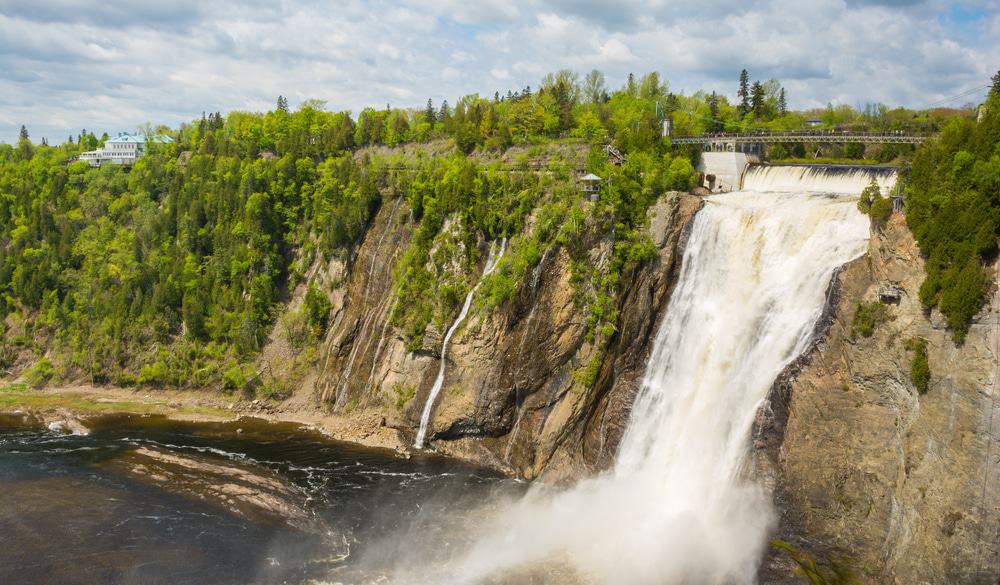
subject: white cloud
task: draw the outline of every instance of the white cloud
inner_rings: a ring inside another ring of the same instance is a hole
[[[365,106],[420,106],[428,98],[451,101],[468,92],[486,95],[538,84],[541,75],[562,68],[603,70],[614,87],[629,74],[660,70],[674,91],[713,90],[733,96],[739,69],[746,67],[754,78],[778,77],[788,89],[792,107],[872,101],[921,106],[987,82],[1000,63],[1000,11],[996,0],[962,5],[984,15],[975,22],[956,23],[945,0],[910,2],[895,0],[771,0],[750,4],[733,0],[600,2],[596,0],[446,0],[430,3],[413,0],[346,0],[336,6],[306,0],[199,3],[195,0],[132,3],[128,10],[102,5],[89,11],[81,0],[0,1],[0,140],[12,141],[23,122],[36,138],[59,140],[84,128],[113,132],[147,122],[175,124],[199,117],[202,111],[269,108],[279,93],[295,99],[327,99],[330,108],[358,111]]]
[[[636,58],[627,45],[617,39],[610,39],[600,46],[599,58],[605,62],[627,62],[635,60]]]

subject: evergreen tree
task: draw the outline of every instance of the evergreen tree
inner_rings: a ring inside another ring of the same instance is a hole
[[[501,98],[498,91],[496,91],[494,97],[494,103],[499,103],[501,100]]]
[[[521,96],[524,98],[531,98],[532,96],[532,91],[530,85],[529,85],[525,87],[526,88],[522,91]]]
[[[283,96],[279,94],[277,101],[277,111],[283,112],[287,114],[289,112],[289,108],[287,99]]]
[[[440,108],[440,112],[438,118],[438,120],[446,124],[451,117],[451,113],[448,102],[447,100],[444,100]]]
[[[998,70],[996,74],[991,78],[992,84],[991,92],[996,95],[1000,95],[1000,70]]]
[[[710,131],[717,132],[722,130],[724,126],[723,122],[719,118],[720,111],[719,110],[719,98],[714,90],[707,100],[709,108],[711,120],[709,126]]]
[[[787,114],[787,108],[786,93],[784,88],[782,87],[779,94],[778,101],[778,109],[779,115],[783,116]]]
[[[427,123],[433,126],[436,122],[437,118],[436,112],[431,99],[429,98],[427,102],[424,116]]]
[[[760,117],[764,114],[765,92],[763,85],[759,81],[755,81],[751,86],[750,97],[750,107],[756,117]]]
[[[739,79],[739,88],[737,94],[739,101],[739,112],[741,117],[746,115],[750,110],[750,101],[749,78],[747,70],[743,69],[740,74]]]
[[[626,93],[631,96],[636,96],[637,92],[637,87],[634,75],[633,73],[629,73],[626,84]]]
[[[19,140],[27,140],[29,139],[29,135],[28,130],[27,130],[25,125],[22,125],[20,129],[19,136]]]

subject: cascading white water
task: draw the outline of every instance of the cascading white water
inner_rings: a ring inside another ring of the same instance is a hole
[[[857,165],[782,165],[754,164],[748,168],[743,178],[743,189],[761,192],[798,192],[860,194],[874,179],[885,196],[894,185],[897,171],[891,167],[876,167]]]
[[[824,173],[803,173],[799,167],[769,168],[748,184],[774,187],[783,179],[794,185],[785,192],[748,190],[710,197],[693,222],[678,283],[654,341],[646,372],[613,470],[558,493],[539,487],[498,517],[498,524],[470,550],[458,570],[460,583],[478,583],[497,572],[541,561],[562,561],[602,584],[752,584],[773,517],[768,495],[741,474],[754,418],[778,373],[805,349],[824,305],[826,289],[836,268],[865,253],[870,222],[856,210],[856,197],[873,175],[843,179]]]
[[[447,349],[452,336],[466,317],[471,305],[474,294],[481,284],[484,278],[490,274],[498,265],[506,249],[507,239],[503,237],[498,254],[496,248],[492,245],[482,274],[479,281],[469,292],[466,297],[459,315],[448,330],[443,340],[438,374],[426,401],[422,413],[420,425],[414,445],[417,449],[422,449],[434,403],[443,385],[445,377]]]

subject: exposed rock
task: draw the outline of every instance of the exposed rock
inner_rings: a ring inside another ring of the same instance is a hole
[[[191,497],[219,506],[234,514],[255,520],[287,525],[296,529],[316,531],[320,528],[308,508],[305,495],[297,488],[270,470],[221,461],[207,456],[180,454],[139,446],[104,464],[107,468],[168,489],[172,492]]]
[[[622,276],[624,292],[619,302],[619,330],[601,352],[586,340],[586,314],[574,303],[569,258],[562,250],[545,254],[530,282],[523,283],[513,301],[490,313],[474,309],[451,341],[445,384],[433,411],[429,436],[433,449],[507,469],[530,478],[545,472],[553,481],[609,465],[642,374],[652,335],[676,276],[685,227],[702,203],[700,198],[671,192],[650,209],[650,235],[659,250],[659,257]],[[422,350],[409,351],[401,334],[388,322],[392,307],[392,270],[410,238],[405,201],[387,199],[360,245],[337,294],[333,295],[336,313],[319,363],[313,399],[346,417],[358,412],[381,412],[387,426],[412,439],[439,365],[442,332],[429,327]],[[578,373],[593,361],[599,365],[596,381],[586,389]],[[610,254],[609,242],[595,242],[592,249]]]
[[[769,411],[759,420],[757,470],[773,484],[782,519],[782,536],[822,555],[847,553],[871,582],[900,584],[941,583],[996,583],[1000,573],[1000,470],[1000,417],[996,386],[1000,335],[1000,297],[996,297],[973,324],[964,344],[956,347],[938,315],[926,315],[916,296],[923,277],[923,265],[916,243],[898,215],[883,232],[873,234],[869,255],[851,264],[837,276],[827,316],[821,326],[813,349],[789,368],[776,384]],[[880,324],[872,337],[851,336],[852,322],[858,301],[876,301],[879,289],[889,284],[902,290],[899,304],[887,305],[891,320]],[[910,380],[911,353],[905,343],[916,336],[927,340],[932,376],[929,392],[920,396]],[[777,581],[766,567],[764,582]]]

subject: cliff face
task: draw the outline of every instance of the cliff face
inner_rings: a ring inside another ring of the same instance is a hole
[[[526,282],[521,283],[513,300],[491,312],[474,306],[449,343],[445,383],[433,410],[427,437],[436,450],[508,469],[524,477],[537,477],[543,472],[555,482],[609,465],[626,422],[631,402],[643,373],[650,343],[678,270],[685,229],[702,202],[699,197],[672,193],[661,198],[651,209],[649,233],[657,247],[657,257],[624,275],[616,332],[606,344],[596,345],[587,339],[586,310],[574,302],[569,258],[563,250],[546,251]],[[410,241],[412,226],[406,201],[391,198],[385,201],[348,266],[315,264],[306,276],[334,289],[330,296],[334,306],[330,329],[320,349],[314,375],[307,377],[303,388],[317,404],[353,419],[376,420],[399,431],[403,443],[412,443],[423,408],[439,369],[442,328],[428,328],[422,348],[411,352],[390,318],[395,301],[393,270]],[[286,353],[270,347],[264,354],[272,369],[280,371]],[[592,251],[598,259],[610,244],[599,240]],[[281,346],[277,333],[271,345]]]
[[[901,216],[895,216],[883,232],[873,233],[868,255],[847,266],[835,280],[830,305],[813,349],[794,364],[776,384],[770,407],[762,413],[757,440],[757,467],[772,483],[782,518],[781,537],[824,555],[848,555],[873,583],[996,583],[1000,572],[1000,418],[997,383],[1000,343],[1000,292],[979,315],[962,345],[956,347],[939,314],[925,314],[916,295],[924,273],[919,251]],[[888,305],[888,320],[877,325],[871,338],[851,333],[858,302],[876,301],[879,287],[894,283],[904,291],[898,304]],[[928,391],[921,395],[910,380],[912,353],[906,341],[921,337],[927,342],[931,379]],[[772,566],[764,572],[783,573]]]

